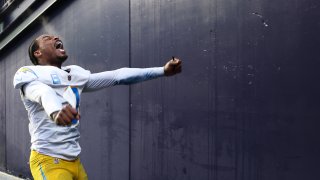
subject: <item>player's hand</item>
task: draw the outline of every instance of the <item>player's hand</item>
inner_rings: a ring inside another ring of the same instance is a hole
[[[177,58],[173,58],[175,59],[172,59],[165,64],[164,69],[164,74],[167,76],[171,76],[181,72],[182,70],[182,61],[179,59]]]
[[[80,119],[80,116],[77,111],[68,104],[68,105],[65,106],[59,111],[52,113],[52,118],[57,125],[66,126],[71,124],[72,119]]]

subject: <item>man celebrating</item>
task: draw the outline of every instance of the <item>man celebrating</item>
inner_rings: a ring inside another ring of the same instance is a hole
[[[166,63],[164,67],[146,68],[141,69],[137,68],[123,68],[112,71],[108,71],[92,74],[87,70],[75,65],[63,67],[62,64],[68,57],[62,42],[57,36],[49,35],[42,35],[32,41],[29,50],[29,56],[32,62],[35,66],[26,66],[19,69],[15,75],[13,83],[15,88],[20,90],[21,98],[28,112],[29,122],[29,130],[31,137],[31,144],[30,167],[32,175],[35,180],[43,179],[56,180],[88,179],[85,171],[79,159],[79,155],[81,151],[79,140],[80,134],[78,129],[80,121],[79,106],[81,93],[92,91],[111,86],[118,85],[126,85],[152,79],[163,76],[170,76],[181,72],[181,61],[174,58]]]

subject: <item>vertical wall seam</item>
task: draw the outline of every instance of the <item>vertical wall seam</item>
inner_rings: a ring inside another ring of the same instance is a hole
[[[8,169],[7,160],[7,136],[6,132],[7,128],[6,124],[7,118],[7,113],[6,109],[7,105],[7,95],[6,97],[7,93],[6,94],[7,90],[7,84],[6,82],[7,78],[6,74],[7,72],[8,71],[4,70],[5,71],[4,76],[4,81],[3,81],[5,89],[4,96],[5,94],[4,99],[5,97],[4,102],[5,102],[4,109],[4,127],[3,125],[4,133],[4,139],[5,143],[4,141],[5,146],[4,151],[5,155],[4,160],[4,167],[7,171],[8,170],[7,167]],[[7,61],[4,62],[4,67],[6,67],[6,63]]]
[[[208,154],[208,160],[207,162],[211,167],[208,171],[207,179],[209,180],[214,179],[213,175],[215,170],[214,163],[215,158],[213,153],[215,148],[214,143],[215,133],[214,127],[215,129],[215,123],[217,118],[215,114],[213,114],[216,104],[215,105],[217,93],[217,85],[214,83],[208,85],[208,95],[209,99],[208,106],[208,125],[207,129],[208,133],[207,132]],[[217,82],[216,76],[217,74],[217,68],[215,68],[216,64],[216,31],[216,8],[216,1],[212,1],[210,4],[209,11],[212,16],[210,16],[210,25],[212,29],[210,29],[210,37],[209,46],[211,50],[210,51],[210,58],[214,59],[214,61],[209,61],[210,70],[208,74],[208,79],[212,79],[209,77],[212,77],[213,82]]]
[[[131,148],[132,134],[131,128],[132,124],[132,117],[131,108],[132,104],[131,99],[131,85],[129,85],[129,137],[128,144],[129,142],[129,147],[128,154],[129,152],[128,159],[129,157],[128,162],[128,179],[131,180],[131,152],[132,146]],[[131,45],[131,0],[128,1],[129,5],[129,10],[128,8],[129,14],[129,42],[128,40],[129,46],[129,67],[131,67],[132,66],[131,61],[132,56],[131,47],[132,43]]]
[[[213,139],[213,146],[214,151],[213,158],[213,179],[218,180],[218,153],[217,148],[218,142],[218,113],[219,107],[218,109],[219,104],[218,99],[219,101],[218,94],[218,75],[219,65],[217,59],[217,52],[218,54],[217,47],[217,24],[218,26],[217,19],[218,14],[217,12],[218,8],[217,7],[218,3],[217,0],[215,0],[214,3],[215,6],[214,11],[214,23],[213,38],[213,42],[214,48],[213,46],[214,54],[213,53],[214,60],[214,64],[215,70],[214,75],[215,73],[214,89],[215,87],[214,94],[214,109],[215,107],[214,115],[214,119],[215,119],[213,123],[214,128]]]

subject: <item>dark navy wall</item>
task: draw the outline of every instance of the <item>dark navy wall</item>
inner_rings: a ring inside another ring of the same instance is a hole
[[[251,1],[213,0],[191,1],[177,0],[173,1],[132,1],[131,11],[132,29],[132,66],[149,66],[172,55],[179,55],[184,61],[184,71],[182,75],[169,79],[161,80],[161,83],[155,81],[133,86],[131,116],[132,142],[131,161],[132,179],[241,179],[245,180],[270,179],[318,179],[319,144],[317,126],[318,128],[319,87],[317,83],[319,59],[319,22],[319,3],[315,1]]]
[[[298,180],[305,179],[316,180],[320,178],[319,171],[320,152],[319,127],[320,87],[317,82],[319,75],[320,13],[320,3],[315,0],[288,1],[260,0],[235,1],[231,0],[171,0],[165,1],[131,0],[109,1],[99,0],[89,1],[80,0],[66,2],[60,1],[5,49],[0,54],[0,110],[0,168],[29,177],[28,161],[30,141],[27,114],[20,100],[19,92],[13,89],[12,82],[13,75],[18,68],[30,63],[27,57],[27,47],[33,38],[45,32],[61,35],[69,55],[68,64],[77,64],[94,72],[116,69],[126,66],[137,67],[162,66],[172,56],[180,57],[183,61],[183,73],[175,77],[158,79],[130,86],[119,86],[83,95],[81,105],[82,116],[81,125],[81,138],[82,152],[81,157],[90,179],[175,180],[190,179],[209,180]]]
[[[0,69],[2,73],[1,72],[0,81],[0,101],[2,102],[0,106],[0,140],[1,144],[0,149],[0,167],[1,171],[3,171],[5,170],[6,160],[6,141],[5,139],[6,137],[5,132],[6,134],[5,119],[6,117],[5,112],[6,104],[5,106],[6,94],[6,89],[5,91],[6,85],[5,83],[6,79],[4,71],[5,73],[5,65],[4,61],[0,61]]]

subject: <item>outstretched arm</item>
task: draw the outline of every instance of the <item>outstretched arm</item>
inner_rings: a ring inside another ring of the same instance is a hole
[[[123,68],[112,71],[107,71],[99,73],[91,74],[87,83],[84,89],[84,92],[92,91],[116,85],[127,85],[136,83],[152,79],[166,75],[167,76],[171,76],[173,75],[181,72],[181,61],[178,59],[168,61],[164,67],[146,68]]]

